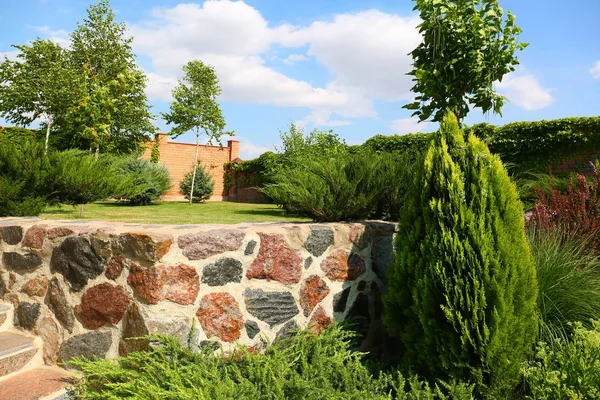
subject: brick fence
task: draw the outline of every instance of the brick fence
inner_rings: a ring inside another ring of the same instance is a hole
[[[193,169],[196,148],[195,144],[168,141],[168,135],[160,132],[158,135],[160,156],[158,163],[168,168],[171,176],[171,182],[173,186],[163,197],[164,200],[183,200],[184,198],[179,191],[179,183],[188,171]],[[201,145],[199,148],[199,157],[201,164],[212,177],[215,183],[213,195],[210,200],[219,201],[228,199],[228,194],[224,186],[224,170],[223,166],[226,162],[234,160],[239,157],[239,141],[235,140],[228,140],[226,146],[215,146]],[[156,142],[152,141],[147,143],[145,151],[141,158],[150,159],[152,148]]]

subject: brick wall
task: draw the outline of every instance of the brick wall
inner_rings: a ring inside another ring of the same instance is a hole
[[[554,170],[555,172],[564,173],[582,173],[588,175],[593,173],[593,168],[590,162],[595,163],[596,161],[600,161],[600,151],[594,151],[590,152],[581,153],[572,157],[568,160],[563,162],[557,166]]]
[[[188,171],[193,169],[196,148],[195,144],[175,142],[168,140],[168,136],[161,132],[158,136],[160,143],[159,147],[160,153],[159,164],[167,167],[170,171],[172,187],[162,199],[169,200],[183,200],[184,198],[179,192],[179,183]],[[215,183],[213,196],[209,199],[219,201],[228,199],[228,195],[224,187],[224,173],[223,164],[239,157],[239,141],[235,140],[229,140],[226,147],[201,145],[199,148],[199,157],[201,164],[211,175]],[[154,142],[153,140],[146,145],[146,149],[141,158],[150,159],[152,149]]]

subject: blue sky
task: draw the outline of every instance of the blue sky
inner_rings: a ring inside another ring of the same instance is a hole
[[[351,144],[360,143],[373,135],[435,130],[435,124],[418,124],[402,106],[412,98],[410,78],[404,75],[410,70],[411,59],[407,54],[420,40],[414,27],[419,23],[410,0],[302,0],[255,0],[237,1],[219,0],[191,3],[169,0],[112,0],[118,21],[125,21],[134,39],[134,47],[139,63],[149,76],[148,93],[155,114],[168,109],[171,89],[180,77],[182,64],[192,59],[198,59],[215,66],[224,92],[220,99],[229,130],[233,130],[241,143],[242,158],[251,158],[279,144],[279,130],[287,127],[292,120],[307,128],[332,129]],[[514,13],[523,32],[521,39],[531,45],[519,55],[521,66],[498,86],[498,90],[509,98],[502,117],[472,111],[466,120],[468,124],[484,121],[499,124],[517,121],[600,115],[600,28],[597,21],[600,10],[600,0],[500,0],[500,4]],[[50,38],[68,46],[68,34],[84,16],[88,3],[80,0],[0,0],[0,55],[14,56],[10,45],[25,43],[38,37]],[[169,129],[159,118],[156,124],[163,130]],[[191,133],[177,139],[192,142]]]

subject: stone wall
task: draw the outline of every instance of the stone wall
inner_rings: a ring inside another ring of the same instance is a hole
[[[256,224],[183,226],[124,224],[101,222],[42,221],[36,218],[0,218],[0,299],[15,307],[15,326],[39,336],[44,340],[44,357],[47,364],[67,360],[78,355],[112,357],[145,347],[148,343],[124,339],[152,333],[174,334],[194,346],[214,345],[216,339],[227,349],[236,343],[255,348],[297,329],[309,326],[318,330],[332,322],[352,319],[363,337],[362,348],[376,351],[382,343],[381,314],[381,294],[385,287],[386,268],[392,257],[393,224],[380,222],[344,224]],[[190,336],[193,322],[198,329]]]
[[[158,134],[160,156],[158,163],[167,167],[170,173],[172,187],[163,198],[165,200],[184,200],[184,197],[180,194],[179,184],[186,174],[193,169],[196,149],[195,144],[169,141],[167,135],[163,133]],[[213,195],[210,200],[227,200],[228,194],[224,186],[224,164],[239,157],[239,141],[235,140],[229,140],[226,147],[217,146],[199,145],[199,158],[203,167],[212,177],[215,183]],[[155,142],[151,141],[146,144],[146,149],[141,158],[150,159],[151,155],[151,150]]]

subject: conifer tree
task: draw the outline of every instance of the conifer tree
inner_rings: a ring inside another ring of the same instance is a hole
[[[432,140],[416,176],[406,205],[402,213],[395,245],[396,257],[388,272],[389,291],[384,299],[386,308],[385,323],[390,333],[402,340],[404,367],[431,378],[466,380],[476,384],[480,395],[491,398],[501,398],[518,382],[520,364],[530,352],[537,333],[536,300],[537,294],[536,271],[524,231],[523,210],[515,188],[499,158],[491,154],[483,142],[472,135],[465,140],[454,115],[448,112]]]

